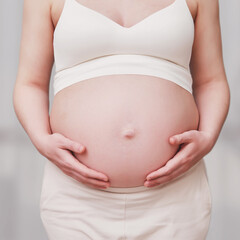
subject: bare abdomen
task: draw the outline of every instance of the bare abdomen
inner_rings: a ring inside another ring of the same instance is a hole
[[[173,147],[167,142],[170,136],[192,129],[197,129],[198,123],[198,112],[192,95],[182,88],[172,82],[155,77],[140,75],[112,75],[110,76],[104,76],[83,81],[70,86],[59,92],[54,98],[50,118],[51,127],[53,132],[58,132],[71,139],[79,142],[86,146],[86,153],[76,156],[82,163],[91,168],[104,173],[108,176],[112,187],[131,187],[143,185],[145,177],[151,172],[162,166],[176,153],[178,146]]]

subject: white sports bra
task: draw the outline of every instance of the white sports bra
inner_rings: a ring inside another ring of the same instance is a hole
[[[130,27],[124,27],[102,14],[81,4],[76,0],[65,0],[64,6],[56,27],[54,33],[53,45],[54,49],[55,71],[53,86],[54,96],[61,90],[75,83],[98,76],[118,74],[141,74],[159,77],[173,82],[192,93],[192,79],[189,67],[194,37],[194,24],[192,16],[185,0],[176,0],[171,4],[164,8],[150,15],[134,25]]]

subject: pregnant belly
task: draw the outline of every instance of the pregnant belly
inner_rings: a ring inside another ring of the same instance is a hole
[[[142,75],[129,75],[115,75],[103,76],[82,81],[65,88],[55,95],[52,106],[50,117],[50,122],[53,133],[58,132],[71,139],[77,141],[86,147],[86,151],[82,154],[75,154],[76,158],[82,163],[91,168],[107,175],[110,181],[110,186],[115,187],[131,187],[143,185],[145,179],[148,174],[164,165],[168,160],[176,154],[179,146],[171,146],[168,141],[169,137],[175,134],[181,133],[187,130],[197,129],[199,117],[195,102],[192,95],[184,89],[172,82],[155,77]]]

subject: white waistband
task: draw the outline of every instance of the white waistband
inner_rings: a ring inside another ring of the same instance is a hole
[[[54,76],[54,85],[53,83],[54,95],[55,95],[61,90],[75,83],[92,78],[99,76],[109,75],[126,74],[137,74],[154,76],[162,78],[173,82],[182,87],[188,91],[192,94],[192,77],[189,69],[167,60],[145,55],[133,55],[120,54],[116,55],[109,55],[98,58],[93,59],[56,72]]]

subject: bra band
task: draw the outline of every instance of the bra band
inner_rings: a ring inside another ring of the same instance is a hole
[[[75,83],[92,78],[99,76],[121,74],[138,74],[143,75],[154,76],[168,80],[175,83],[185,89],[192,94],[192,78],[189,70],[184,67],[172,62],[165,59],[157,58],[152,56],[133,54],[120,54],[116,55],[110,55],[104,56],[86,61],[71,67],[63,69],[55,73],[54,78],[54,85],[53,83],[54,95],[55,95],[61,90]]]

